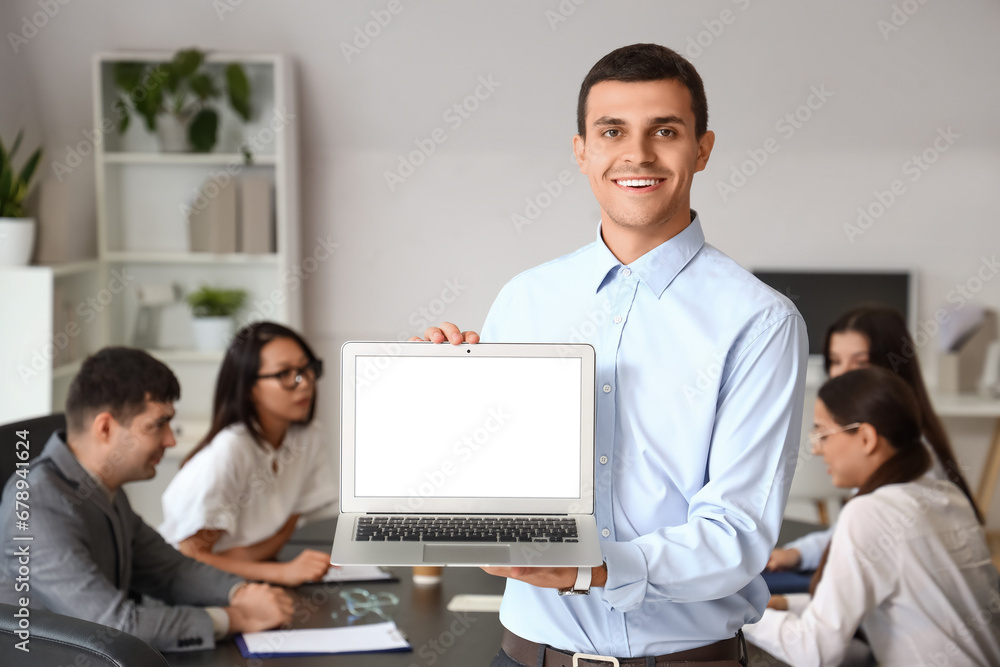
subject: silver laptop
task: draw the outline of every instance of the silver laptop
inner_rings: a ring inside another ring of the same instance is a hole
[[[347,342],[342,349],[341,509],[330,562],[342,565],[595,566],[603,563],[594,514],[595,353],[591,346],[574,344],[492,344],[462,345],[391,342]]]

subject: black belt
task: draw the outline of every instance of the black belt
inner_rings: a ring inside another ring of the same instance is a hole
[[[674,665],[691,664],[716,665],[720,667],[738,664],[745,664],[746,652],[745,643],[741,630],[735,637],[697,648],[653,657],[623,658],[605,658],[583,654],[576,654],[526,640],[505,629],[500,648],[511,658],[530,667],[607,667],[614,664],[624,667],[654,667],[666,667]]]

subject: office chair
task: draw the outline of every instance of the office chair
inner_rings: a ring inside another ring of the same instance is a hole
[[[98,667],[163,667],[169,664],[161,654],[146,642],[132,635],[95,623],[42,610],[30,609],[28,619],[29,653],[16,648],[23,638],[16,633],[22,630],[15,615],[20,608],[7,604],[0,604],[0,663],[6,667],[30,667],[80,664],[79,656],[85,656],[87,665]]]
[[[45,445],[52,433],[66,429],[66,421],[63,413],[54,414],[4,425],[0,425],[0,490],[17,468],[17,462],[23,460],[18,457],[18,451],[27,451],[28,461],[40,455]],[[27,449],[17,447],[17,443],[22,439],[16,434],[21,431],[28,431],[29,445]]]

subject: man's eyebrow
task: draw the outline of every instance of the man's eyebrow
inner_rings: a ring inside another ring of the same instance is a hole
[[[686,127],[686,123],[683,118],[673,115],[665,116],[652,118],[649,124],[654,125],[678,124]]]
[[[675,115],[670,115],[651,118],[648,122],[649,125],[661,125],[674,124],[686,126],[685,119]],[[593,123],[594,126],[624,126],[628,124],[621,118],[607,116],[603,116],[596,119]]]

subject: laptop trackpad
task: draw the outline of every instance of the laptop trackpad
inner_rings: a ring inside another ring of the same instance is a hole
[[[423,558],[425,562],[437,562],[451,564],[465,563],[476,564],[505,564],[510,562],[510,553],[508,545],[443,544],[424,544]]]

